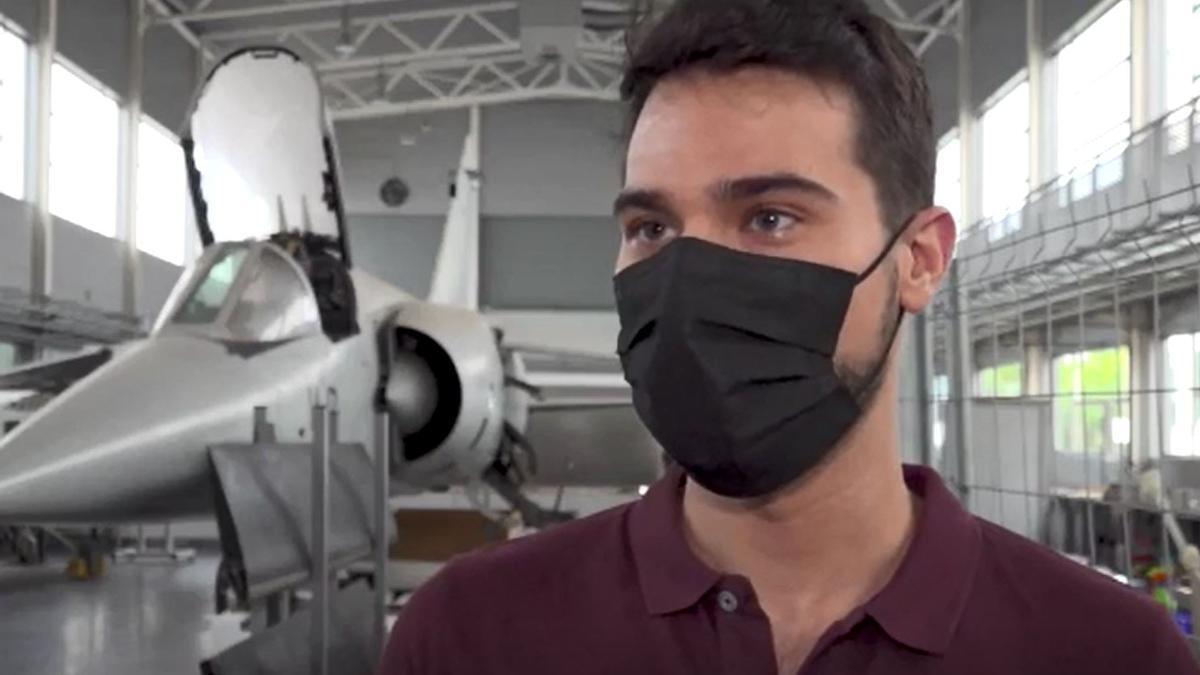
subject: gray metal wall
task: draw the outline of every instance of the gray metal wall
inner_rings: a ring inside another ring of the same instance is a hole
[[[391,217],[430,216],[445,217],[448,208],[450,175],[458,166],[468,125],[467,111],[458,110],[426,115],[340,122],[335,125],[336,140],[341,160],[340,167],[347,212],[358,215],[381,215]],[[380,201],[379,188],[382,182],[393,175],[401,177],[410,187],[411,193],[407,202],[399,208],[389,208]],[[414,144],[410,146],[401,145],[402,135],[410,136]]]
[[[620,186],[622,106],[606,103],[545,101],[488,107],[482,110],[481,303],[497,309],[612,309],[611,277],[618,241],[610,205]],[[467,127],[465,110],[424,115],[337,123],[336,130],[354,254],[360,267],[421,297],[427,293],[448,205],[449,174],[458,164]],[[383,205],[378,196],[379,183],[394,173],[406,180],[412,192],[407,204],[393,210]],[[401,145],[401,136],[409,137],[413,145]]]
[[[70,300],[108,311],[120,311],[122,307],[122,251],[123,243],[74,225],[68,221],[55,217],[54,222],[52,268],[52,296],[57,299]]]
[[[128,89],[128,49],[130,0],[60,0],[57,48],[65,57],[114,92],[123,93]],[[148,30],[145,48],[143,111],[169,129],[176,130],[182,122],[196,81],[197,67],[195,50],[170,27],[156,26]],[[32,35],[36,33],[39,0],[0,0],[0,13]]]
[[[977,109],[1002,86],[1023,69],[1026,63],[1026,0],[966,0],[971,7],[970,42],[972,105]],[[952,38],[940,38],[930,49],[923,59],[933,96],[935,133],[939,137],[957,125],[957,44]],[[1043,46],[1049,48],[1086,15],[1106,0],[1040,0]]]
[[[143,71],[143,111],[148,115],[178,135],[185,120],[200,70],[199,55],[179,34],[169,27],[155,26],[147,32],[145,40],[145,65]]]
[[[970,7],[969,49],[972,68],[971,87],[971,102],[974,107],[979,108],[999,88],[1025,67],[1027,35],[1025,2],[1021,0],[968,0]]]
[[[616,227],[611,217],[583,216],[491,216],[483,219],[481,226],[481,305],[502,309],[525,309],[608,310],[614,307],[611,279],[619,241]]]
[[[0,193],[0,286],[21,289],[28,289],[31,276],[31,267],[32,209],[26,202],[15,200]]]
[[[610,216],[612,200],[620,186],[623,108],[615,103],[546,101],[492,106],[482,109],[482,214],[500,216],[558,216],[567,215]],[[444,215],[448,207],[449,174],[458,166],[468,122],[465,110],[398,117],[340,122],[335,125],[348,211],[355,214]],[[384,179],[394,174],[401,176],[412,190],[408,202],[396,210],[382,205],[377,190]],[[401,145],[401,137],[410,137],[412,146]]]
[[[428,293],[444,224],[444,216],[385,215],[355,214],[348,217],[352,258],[357,267],[418,297],[425,297]]]
[[[120,312],[122,303],[122,243],[97,234],[59,218],[54,218],[53,271],[53,298],[79,302],[107,311]],[[0,287],[26,291],[30,289],[31,271],[33,213],[30,204],[0,195]],[[146,254],[139,254],[139,300],[138,315],[146,320],[155,317],[181,273],[181,268]]]
[[[623,117],[623,106],[613,103],[547,101],[490,107],[485,110],[482,120],[482,165],[484,176],[481,212],[487,215],[504,216],[611,216],[613,200],[620,187],[620,170],[623,157],[620,134]],[[598,249],[597,254],[607,254],[607,249]]]

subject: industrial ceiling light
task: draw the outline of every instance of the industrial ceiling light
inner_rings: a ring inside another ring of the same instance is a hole
[[[347,0],[343,4],[342,8],[341,27],[341,33],[338,42],[335,47],[335,50],[339,56],[346,58],[353,54],[355,47],[351,29],[350,2]]]

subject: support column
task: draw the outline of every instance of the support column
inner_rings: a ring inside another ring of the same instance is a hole
[[[1165,96],[1163,86],[1163,75],[1165,67],[1164,30],[1164,10],[1162,2],[1154,0],[1131,0],[1131,128],[1135,130],[1145,126],[1165,113]]]
[[[130,28],[128,50],[128,87],[122,107],[120,163],[119,169],[118,218],[119,236],[123,243],[123,312],[130,316],[137,316],[139,311],[139,289],[140,273],[137,225],[139,134],[142,106],[144,47],[144,34],[146,23],[144,0],[128,0],[130,7]]]
[[[1042,344],[1026,344],[1023,350],[1023,392],[1026,397],[1049,395],[1050,393],[1050,378],[1052,374],[1052,361],[1048,354],[1048,350]]]
[[[961,262],[956,261],[950,271],[949,287],[953,325],[951,330],[950,395],[949,415],[953,434],[947,441],[953,444],[953,481],[957,484],[962,498],[966,500],[971,477],[968,448],[970,436],[970,408],[972,365],[971,344],[965,292],[962,288]],[[978,161],[978,138],[977,125],[971,101],[970,21],[972,0],[963,0],[959,11],[958,78],[959,126],[962,174],[962,212],[966,223],[976,223],[980,215],[979,201],[980,165]]]
[[[35,296],[51,296],[53,291],[53,223],[49,206],[51,76],[56,48],[58,1],[54,0],[42,0],[38,6],[38,26],[34,56],[36,76],[31,87],[33,106],[31,130],[33,143],[31,180],[29,193],[34,207],[30,291]]]
[[[1132,325],[1129,332],[1131,356],[1131,396],[1132,400],[1131,421],[1131,459],[1135,467],[1145,460],[1158,458],[1160,449],[1159,409],[1161,394],[1156,393],[1162,384],[1158,375],[1158,361],[1161,357],[1161,345],[1157,343],[1152,329],[1147,328],[1146,311],[1131,312]]]
[[[963,0],[959,9],[958,46],[957,58],[958,62],[957,82],[958,98],[958,131],[960,142],[960,167],[961,173],[960,186],[961,210],[960,237],[965,230],[976,225],[982,217],[982,164],[981,160],[982,142],[978,120],[972,101],[972,87],[970,45],[970,21],[972,0]]]
[[[1042,35],[1042,0],[1026,0],[1027,68],[1029,88],[1029,184],[1031,189],[1037,188],[1054,176],[1055,118],[1048,104],[1053,97],[1047,70]]]

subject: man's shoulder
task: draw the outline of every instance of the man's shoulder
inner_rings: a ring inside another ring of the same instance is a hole
[[[439,672],[465,672],[469,665],[512,656],[513,645],[543,644],[550,630],[568,623],[561,620],[584,607],[607,608],[614,589],[627,588],[632,579],[626,551],[625,520],[632,505],[627,504],[533,534],[456,557],[417,590],[400,613],[383,661],[382,673],[429,672],[428,664],[441,664]]]
[[[983,543],[981,568],[1003,587],[1039,593],[1039,604],[1052,599],[1063,599],[1063,611],[1085,611],[1093,605],[1137,612],[1155,611],[1158,607],[1144,596],[1117,581],[1041,544],[986,520],[979,519]]]
[[[988,630],[1009,634],[1028,646],[1030,654],[1039,654],[1064,663],[1101,664],[1117,669],[1093,672],[1120,672],[1127,660],[1129,665],[1159,663],[1187,670],[1143,670],[1139,672],[1198,672],[1184,640],[1166,610],[1141,593],[1040,544],[980,518],[982,548],[976,580],[976,595],[984,601],[976,608]],[[994,625],[996,620],[1005,621],[1007,626]]]

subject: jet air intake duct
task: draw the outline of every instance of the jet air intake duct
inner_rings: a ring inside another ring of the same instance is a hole
[[[398,466],[393,467],[397,479],[418,487],[439,487],[478,478],[496,456],[503,432],[504,370],[491,328],[480,314],[464,309],[417,302],[405,307],[396,317],[391,331],[390,364],[383,388],[384,401],[392,417],[393,433],[404,443]]]

